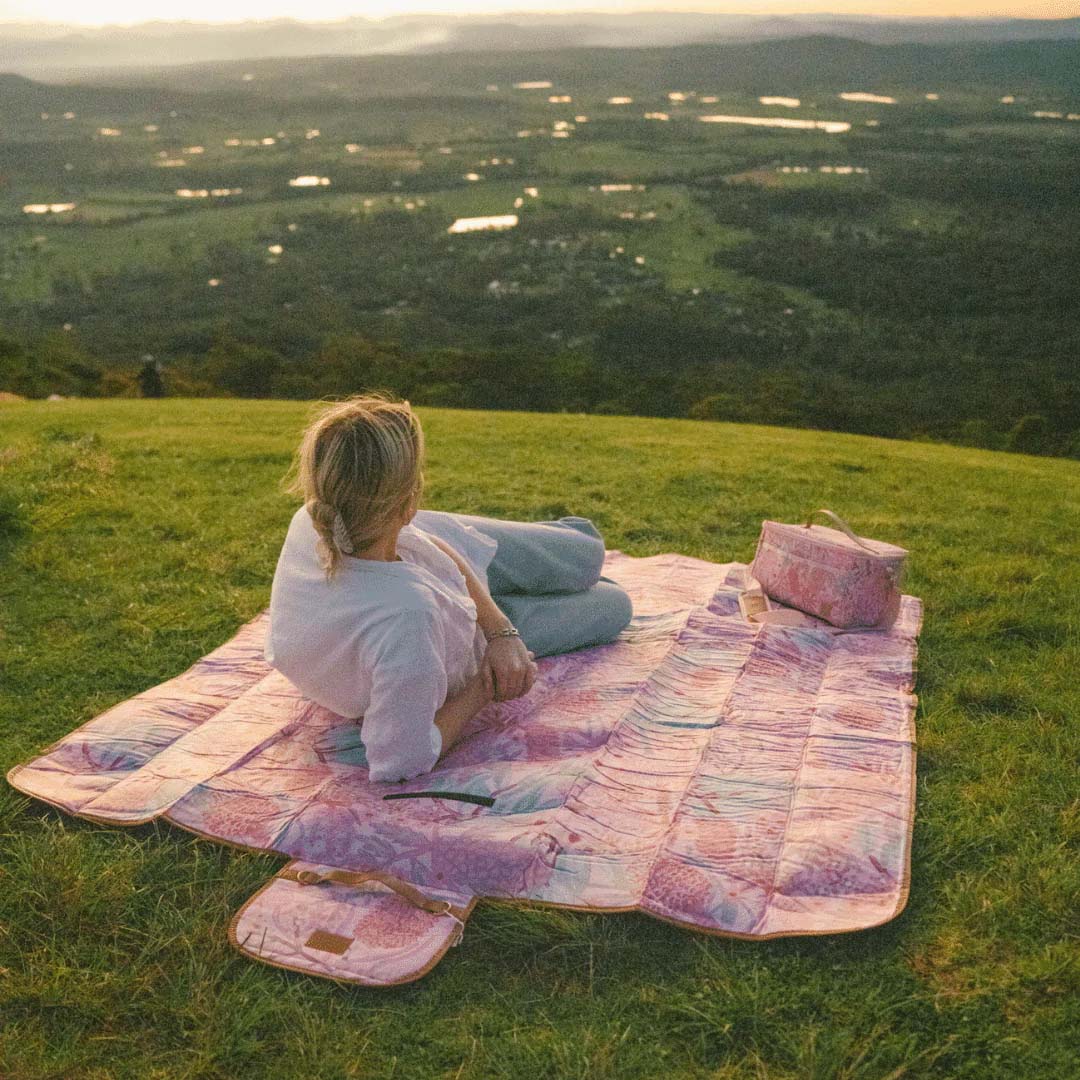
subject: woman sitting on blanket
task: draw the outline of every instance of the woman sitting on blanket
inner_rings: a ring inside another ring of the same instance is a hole
[[[291,521],[274,575],[265,658],[307,697],[346,718],[362,718],[361,735],[372,781],[405,780],[429,771],[461,735],[468,721],[489,702],[516,699],[530,692],[537,673],[535,658],[612,641],[631,619],[628,594],[601,573],[606,546],[594,525],[582,516],[529,524],[418,508],[423,485],[424,440],[420,422],[408,403],[370,394],[328,406],[306,429],[299,450],[293,491],[305,500]]]

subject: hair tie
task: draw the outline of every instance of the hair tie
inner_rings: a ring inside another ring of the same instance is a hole
[[[335,512],[333,528],[333,537],[335,544],[342,553],[349,554],[353,553],[354,547],[346,528],[344,520],[340,512]]]

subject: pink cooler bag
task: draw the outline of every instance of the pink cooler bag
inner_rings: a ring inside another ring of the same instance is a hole
[[[895,618],[900,602],[900,582],[907,551],[897,546],[857,536],[843,520],[829,510],[817,510],[835,522],[839,529],[810,524],[796,525],[765,520],[750,571],[768,597],[842,628],[890,625]]]

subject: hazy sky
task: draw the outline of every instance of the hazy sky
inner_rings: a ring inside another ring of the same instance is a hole
[[[373,17],[420,12],[484,15],[510,11],[618,11],[641,10],[708,11],[731,13],[780,14],[819,12],[892,16],[960,15],[977,17],[1010,16],[1033,18],[1050,18],[1080,15],[1080,0],[732,0],[728,3],[710,3],[706,0],[629,0],[625,2],[578,0],[349,0],[88,0],[0,0],[0,21],[44,21],[94,25],[143,22],[150,20],[221,22],[287,17],[316,21],[359,15]]]

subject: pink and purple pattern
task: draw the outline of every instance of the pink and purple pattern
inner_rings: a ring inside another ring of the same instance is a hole
[[[804,526],[764,521],[751,571],[769,597],[842,628],[878,626],[889,622],[899,614],[901,595],[899,586],[907,551],[894,545],[867,539],[858,544],[839,530],[816,525]]]
[[[907,900],[914,793],[914,671],[922,604],[908,595],[888,630],[836,631],[826,626],[751,625],[739,613],[738,596],[751,582],[747,567],[669,554],[637,559],[610,550],[603,571],[630,592],[636,615],[615,643],[542,660],[536,685],[526,698],[487,707],[432,773],[401,784],[369,782],[359,727],[308,701],[262,659],[265,611],[185,673],[114,707],[8,774],[13,787],[70,813],[101,822],[133,824],[161,817],[200,835],[293,860],[234,917],[229,936],[243,952],[278,966],[378,987],[409,981],[427,972],[460,936],[460,925],[478,898],[527,901],[591,910],[638,910],[704,932],[755,939],[859,930],[891,920]],[[297,869],[380,871],[410,885],[448,912],[423,911],[380,883],[303,885],[294,880]],[[382,801],[389,792],[434,790],[492,796],[493,806],[431,798]]]

